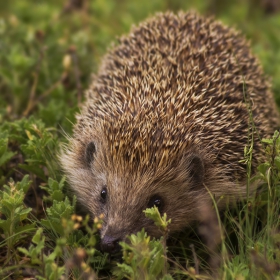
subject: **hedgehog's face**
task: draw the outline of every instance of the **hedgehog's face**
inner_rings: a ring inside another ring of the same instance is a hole
[[[203,182],[205,174],[203,158],[198,154],[190,153],[183,156],[173,164],[169,164],[163,168],[159,168],[155,167],[152,161],[145,171],[146,172],[130,171],[129,162],[122,160],[119,161],[121,166],[116,166],[103,143],[96,141],[83,145],[83,157],[79,162],[75,162],[75,169],[72,174],[68,171],[69,178],[80,202],[84,205],[93,216],[103,216],[104,220],[101,232],[102,246],[105,251],[114,251],[118,246],[118,242],[124,240],[128,234],[139,232],[144,227],[148,234],[155,237],[160,237],[162,233],[152,220],[148,219],[143,212],[146,208],[156,206],[161,214],[167,213],[168,219],[171,219],[170,232],[179,231],[186,227],[189,223],[197,218],[197,212],[198,200],[204,199],[205,193],[203,186]]]

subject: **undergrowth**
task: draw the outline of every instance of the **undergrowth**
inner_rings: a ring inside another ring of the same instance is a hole
[[[102,225],[102,217],[96,217],[93,221],[87,216],[77,214],[75,197],[67,196],[67,183],[60,169],[57,157],[61,144],[67,141],[66,135],[71,133],[75,113],[83,99],[83,92],[90,82],[91,73],[96,72],[98,64],[107,47],[119,35],[128,31],[131,25],[158,11],[195,8],[205,14],[213,13],[226,23],[241,29],[252,42],[252,49],[260,59],[266,72],[273,80],[272,87],[277,101],[280,101],[280,35],[280,13],[276,1],[222,1],[216,0],[202,1],[174,1],[164,0],[148,1],[84,0],[72,1],[68,0],[24,1],[1,1],[0,6],[0,279],[94,279],[98,278],[131,279],[280,279],[279,183],[280,161],[280,137],[278,131],[268,139],[262,140],[265,147],[266,159],[258,168],[258,173],[251,179],[250,163],[254,150],[249,142],[245,152],[245,158],[248,168],[248,185],[257,181],[261,186],[256,195],[221,213],[216,210],[216,205],[205,205],[202,211],[202,222],[168,240],[168,225],[172,222],[165,216],[161,217],[156,208],[146,210],[146,215],[162,228],[164,235],[159,239],[152,239],[143,231],[129,237],[130,243],[122,243],[122,260],[111,258],[99,251],[97,231]]]

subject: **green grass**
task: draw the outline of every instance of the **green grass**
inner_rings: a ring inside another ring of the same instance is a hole
[[[97,250],[98,237],[96,233],[103,220],[97,217],[94,223],[75,214],[76,200],[66,196],[67,185],[59,166],[57,157],[61,144],[67,141],[65,134],[71,134],[75,114],[84,97],[83,92],[89,85],[92,73],[96,72],[102,56],[116,37],[128,32],[132,24],[136,24],[157,11],[196,9],[204,14],[215,14],[218,19],[241,30],[251,42],[253,51],[260,59],[265,71],[272,79],[272,87],[277,101],[280,106],[280,11],[268,14],[260,1],[247,0],[224,1],[218,0],[200,1],[158,0],[127,1],[111,0],[79,1],[83,6],[70,6],[76,1],[44,0],[0,1],[0,279],[21,279],[38,275],[37,279],[79,279],[107,278],[156,279],[280,279],[279,187],[280,157],[280,136],[276,134],[269,140],[265,140],[267,159],[260,167],[256,179],[261,180],[265,190],[232,209],[229,209],[217,217],[215,207],[205,208],[205,222],[168,241],[165,236],[158,240],[152,240],[143,232],[131,236],[131,245],[123,244],[123,263],[118,263]],[[147,213],[168,231],[168,223],[155,212]],[[250,159],[253,152],[248,145],[245,156],[250,174]]]

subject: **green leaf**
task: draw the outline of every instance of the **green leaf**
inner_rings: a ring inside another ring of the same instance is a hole
[[[41,241],[42,240],[42,236],[43,230],[42,228],[39,228],[36,232],[32,239],[32,242],[38,245]],[[44,236],[43,239],[44,241]]]
[[[4,165],[7,162],[15,155],[16,155],[16,152],[6,151],[0,151],[0,166]]]
[[[9,151],[8,146],[8,132],[6,131],[1,132],[0,130],[0,166],[4,165],[7,162],[17,153],[15,152]]]
[[[37,165],[30,165],[22,164],[18,164],[19,167],[24,170],[34,174],[43,180],[46,181],[46,177],[42,167]]]
[[[18,250],[19,251],[25,255],[25,256],[29,256],[30,255],[28,250],[25,248],[19,247],[17,248]]]
[[[274,163],[279,171],[280,169],[280,155],[277,155],[274,159]]]
[[[11,221],[9,220],[4,220],[0,219],[0,228],[5,232],[9,231],[11,223]]]
[[[59,190],[55,191],[54,191],[51,196],[53,200],[59,201],[63,201],[64,197],[65,199],[65,194],[61,191]]]

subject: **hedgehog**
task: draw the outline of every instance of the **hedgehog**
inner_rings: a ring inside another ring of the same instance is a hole
[[[71,187],[80,203],[92,217],[104,216],[101,232],[101,247],[108,252],[116,251],[120,241],[124,241],[129,234],[135,233],[144,228],[150,236],[159,237],[163,232],[142,212],[147,208],[156,206],[161,214],[166,213],[171,220],[169,235],[180,232],[199,219],[201,205],[211,203],[214,196],[220,209],[233,202],[245,198],[247,194],[247,173],[244,158],[244,148],[253,144],[253,156],[251,162],[251,172],[255,175],[258,164],[264,160],[264,154],[261,138],[270,136],[279,125],[279,116],[270,86],[257,59],[251,52],[249,44],[239,32],[226,26],[212,17],[203,17],[195,11],[174,13],[170,12],[159,13],[133,28],[129,34],[119,38],[118,43],[112,46],[102,60],[99,70],[86,93],[86,100],[77,116],[73,136],[61,155],[61,162]],[[250,194],[256,190],[258,184],[252,184],[249,189]]]

